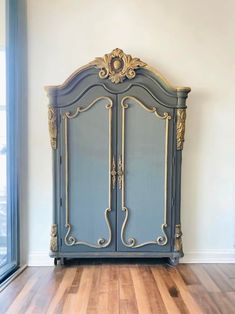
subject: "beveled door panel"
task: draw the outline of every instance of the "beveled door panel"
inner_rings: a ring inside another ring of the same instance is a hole
[[[64,185],[62,189],[63,200],[64,198],[62,221],[62,228],[64,235],[62,242],[63,250],[68,251],[83,251],[95,249],[99,249],[115,250],[115,245],[114,240],[115,236],[115,232],[114,228],[116,211],[113,198],[114,192],[112,184],[113,180],[112,176],[113,158],[115,154],[114,113],[113,115],[114,105],[113,97],[107,96],[93,97],[85,98],[72,108],[64,109],[62,113],[62,119],[63,141],[64,153],[62,157],[62,174],[64,178]]]
[[[118,217],[118,228],[120,233],[118,236],[118,250],[161,250],[169,250],[170,245],[169,240],[170,232],[167,196],[169,189],[168,184],[169,136],[169,125],[172,118],[171,113],[165,108],[158,108],[158,104],[149,96],[144,98],[144,90],[142,93],[138,88],[138,92],[129,93],[119,98],[119,105],[121,123],[119,123],[119,152],[121,160],[121,189],[119,190]]]

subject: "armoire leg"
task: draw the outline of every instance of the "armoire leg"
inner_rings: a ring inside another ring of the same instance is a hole
[[[171,257],[168,259],[168,263],[172,266],[177,266],[179,262],[179,257]]]

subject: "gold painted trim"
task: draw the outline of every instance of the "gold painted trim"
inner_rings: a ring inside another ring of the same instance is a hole
[[[166,112],[162,115],[158,113],[156,107],[148,107],[141,102],[141,101],[136,98],[132,96],[126,96],[121,100],[122,114],[122,145],[121,149],[122,151],[122,188],[121,186],[122,192],[122,209],[125,213],[125,218],[121,230],[121,239],[123,244],[127,247],[133,248],[137,248],[142,247],[149,244],[156,244],[162,246],[166,245],[168,243],[168,239],[165,230],[167,227],[167,184],[168,170],[167,166],[168,156],[168,141],[169,121],[172,117]],[[125,228],[128,220],[129,211],[125,204],[125,111],[129,107],[127,103],[124,102],[129,99],[134,101],[139,105],[148,112],[153,113],[158,118],[166,120],[165,127],[165,160],[164,173],[165,171],[164,180],[164,221],[162,225],[161,224],[162,235],[157,237],[157,239],[139,244],[135,244],[137,243],[136,239],[132,238],[132,237],[126,240],[124,236],[125,232]]]
[[[186,113],[186,109],[177,109],[177,119],[176,128],[177,146],[177,150],[182,150],[183,148],[184,139],[185,133],[185,129]]]
[[[118,167],[118,173],[117,171],[118,177],[118,186],[121,191],[122,188],[122,177],[123,173],[122,166],[122,161],[121,156],[119,156]]]
[[[50,250],[53,252],[57,252],[58,250],[57,235],[58,229],[57,224],[52,224],[51,229],[51,233],[50,246]]]
[[[132,58],[132,56],[125,54],[121,49],[117,48],[110,53],[103,56],[105,57],[98,57],[94,60],[87,64],[79,68],[69,76],[67,80],[63,84],[59,85],[51,86],[45,86],[45,90],[48,92],[57,89],[57,90],[65,88],[76,76],[92,67],[96,67],[100,69],[99,75],[101,78],[105,78],[109,76],[110,80],[116,83],[123,81],[126,78],[130,79],[134,78],[136,74],[135,71],[138,68],[144,68],[153,73],[165,87],[169,90],[173,92],[178,92],[182,91],[187,93],[191,91],[191,87],[175,86],[171,83],[155,68],[148,65],[144,62],[137,58]],[[120,67],[116,66],[114,68],[114,63],[117,59],[118,62],[120,59],[124,59],[125,66],[122,67],[120,72]],[[115,54],[120,56],[118,61]]]
[[[48,123],[49,131],[50,141],[52,149],[56,149],[57,147],[57,126],[56,109],[54,107],[50,106],[48,106]]]
[[[84,245],[95,248],[104,248],[109,246],[111,242],[112,238],[112,232],[109,220],[108,215],[111,211],[111,207],[112,199],[111,201],[112,189],[112,183],[111,185],[112,180],[111,176],[112,158],[111,159],[112,153],[112,110],[113,104],[112,100],[108,97],[101,96],[95,99],[92,103],[85,107],[78,107],[74,113],[68,112],[63,113],[64,126],[65,148],[65,203],[66,219],[65,228],[68,229],[64,239],[66,246],[80,245]],[[104,213],[106,224],[108,228],[109,237],[108,240],[101,238],[97,240],[97,244],[93,244],[85,241],[80,241],[74,236],[70,234],[71,232],[72,226],[69,221],[69,207],[68,190],[69,186],[68,181],[69,172],[68,157],[68,119],[72,119],[78,116],[82,112],[84,112],[88,110],[100,100],[104,100],[108,100],[108,104],[104,108],[108,110],[109,128],[109,184],[108,207],[106,208]]]
[[[181,252],[183,249],[182,240],[182,236],[183,234],[181,230],[181,226],[182,225],[178,224],[176,225],[175,226],[175,236],[174,251],[179,252]]]

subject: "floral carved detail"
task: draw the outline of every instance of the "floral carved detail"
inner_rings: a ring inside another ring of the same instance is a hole
[[[174,250],[177,252],[181,252],[183,248],[182,247],[182,236],[181,225],[179,224],[178,223],[175,227],[175,239]]]
[[[57,240],[57,224],[52,224],[51,229],[51,236],[50,245],[50,249],[52,252],[56,252],[58,251]]]
[[[52,149],[56,149],[57,147],[57,128],[56,113],[56,109],[51,106],[49,106],[48,109],[48,120],[49,132],[51,145]]]
[[[184,139],[185,131],[185,126],[186,114],[186,110],[184,109],[178,109],[177,112],[177,127],[176,125],[177,131],[177,150],[182,150],[183,148]]]
[[[130,55],[126,55],[120,48],[116,48],[109,54],[105,54],[103,58],[97,57],[90,65],[94,65],[100,69],[99,76],[102,79],[109,78],[112,82],[116,84],[122,82],[125,78],[132,79],[134,78],[136,74],[135,69],[146,66],[146,64],[138,58],[134,58]]]

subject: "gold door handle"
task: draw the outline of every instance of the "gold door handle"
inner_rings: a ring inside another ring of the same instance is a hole
[[[112,189],[115,189],[116,181],[116,174],[118,177],[118,184],[120,190],[122,187],[122,177],[123,173],[122,166],[122,161],[121,156],[119,156],[118,167],[118,171],[116,171],[116,164],[114,156],[113,157],[112,163],[111,174],[110,172],[112,179]]]
[[[118,174],[118,183],[119,189],[122,189],[122,177],[123,175],[122,162],[121,156],[119,156],[118,167],[117,176]]]
[[[116,170],[116,165],[114,156],[113,155],[112,167],[111,171],[112,183],[112,188],[115,189],[116,181],[116,177],[117,173]]]

